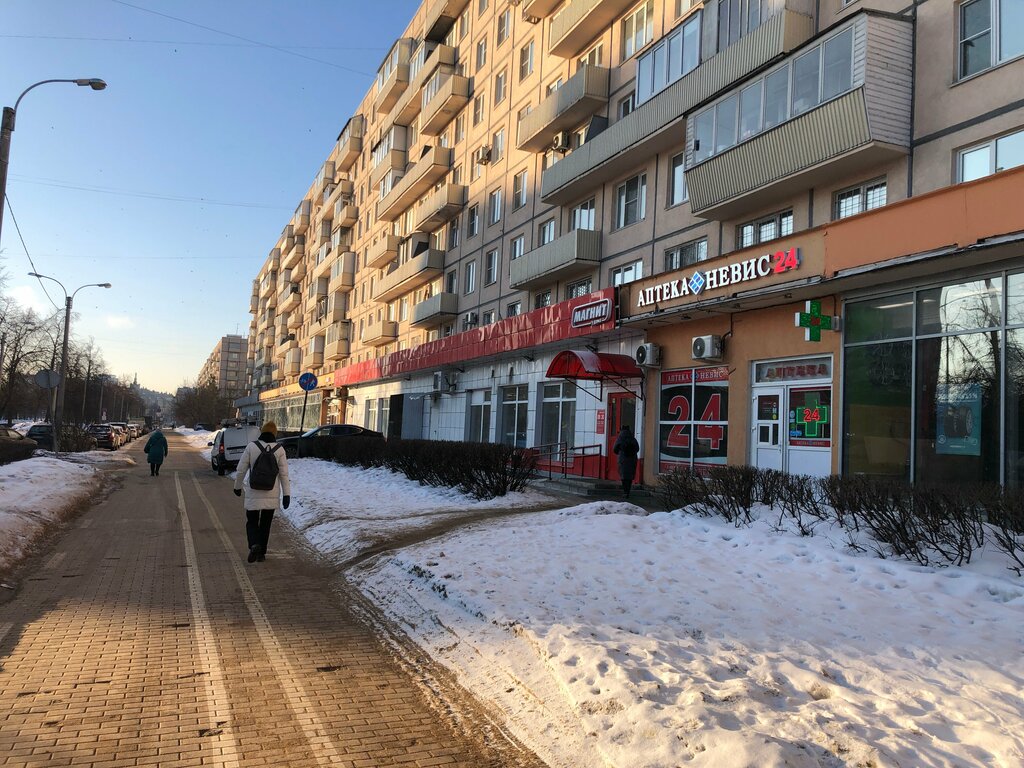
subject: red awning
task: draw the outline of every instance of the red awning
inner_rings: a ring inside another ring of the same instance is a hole
[[[627,355],[568,350],[558,353],[547,368],[547,377],[554,378],[593,380],[621,380],[643,377],[643,372],[636,364],[632,357]]]

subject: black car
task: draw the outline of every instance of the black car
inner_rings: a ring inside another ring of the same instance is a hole
[[[50,424],[34,424],[29,429],[25,436],[35,441],[40,449],[53,450],[53,426]]]
[[[110,424],[94,424],[89,426],[87,431],[96,441],[97,447],[109,448],[111,450],[116,450],[120,444],[114,429]]]
[[[37,446],[36,441],[22,435],[14,429],[0,426],[0,464],[29,458]]]
[[[379,432],[367,429],[359,426],[346,424],[336,425],[328,425],[317,426],[298,436],[282,438],[276,442],[284,447],[286,455],[290,458],[302,458],[316,455],[316,447],[329,440],[342,438],[355,437],[383,439],[384,435]]]

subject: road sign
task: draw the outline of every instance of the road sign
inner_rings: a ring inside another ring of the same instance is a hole
[[[308,392],[316,388],[318,384],[318,379],[312,372],[305,372],[299,378],[298,383],[301,389]]]
[[[59,386],[60,376],[58,372],[48,369],[42,369],[35,375],[34,380],[38,387],[48,389],[52,389]]]

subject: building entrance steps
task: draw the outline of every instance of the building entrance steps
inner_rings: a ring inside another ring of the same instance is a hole
[[[0,606],[0,766],[162,766],[302,766],[462,766],[466,768],[542,768],[543,762],[507,738],[490,713],[420,653],[405,653],[380,621],[367,619],[365,599],[353,593],[331,565],[318,560],[278,514],[265,563],[247,564],[243,512],[228,480],[211,472],[205,461],[171,432],[169,455],[158,478],[150,476],[139,446],[129,448],[140,464],[125,471],[110,494],[73,521],[38,562],[21,572],[18,591]]]
[[[653,487],[640,484],[633,484],[628,500],[623,497],[620,482],[600,479],[572,477],[555,477],[550,479],[545,478],[532,481],[532,485],[545,493],[559,495],[570,498],[574,497],[584,500],[607,500],[628,501],[644,508],[659,509],[658,500]]]

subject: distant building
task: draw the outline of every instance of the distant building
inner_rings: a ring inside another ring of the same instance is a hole
[[[216,385],[220,394],[229,397],[235,397],[244,392],[246,383],[246,366],[248,354],[247,350],[248,342],[246,337],[235,335],[228,335],[221,338],[215,346],[200,372],[198,378],[198,383],[202,385],[212,380]]]

